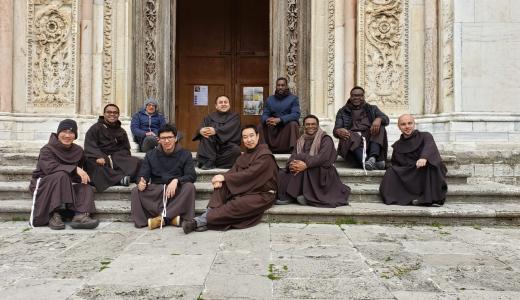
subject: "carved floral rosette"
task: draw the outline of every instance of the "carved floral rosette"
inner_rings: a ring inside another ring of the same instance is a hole
[[[77,41],[79,13],[78,0],[53,1],[49,0],[27,0],[27,37],[28,60],[27,67],[27,96],[28,106],[37,111],[51,111],[55,108],[75,108],[75,99],[77,99],[77,57],[78,45]]]
[[[365,88],[367,101],[381,106],[391,113],[397,113],[408,108],[408,39],[409,35],[408,14],[408,0],[361,0],[359,6],[359,43],[358,52],[359,75],[358,84]]]

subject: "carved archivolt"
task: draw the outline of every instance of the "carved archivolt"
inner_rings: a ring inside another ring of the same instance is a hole
[[[103,103],[106,104],[113,102],[112,97],[112,89],[113,87],[112,82],[113,78],[112,73],[112,53],[113,49],[112,44],[112,37],[113,29],[112,22],[113,0],[105,0],[103,4],[103,76],[102,93]]]
[[[288,83],[289,87],[293,93],[297,94],[297,86],[296,82],[297,78],[297,72],[298,64],[297,66],[298,44],[298,24],[299,14],[298,16],[299,9],[298,4],[298,0],[287,0],[288,7],[287,12],[288,43],[286,58],[286,68]]]
[[[143,24],[144,34],[143,33],[144,41],[144,52],[145,56],[144,67],[144,71],[145,97],[157,97],[158,91],[157,56],[156,44],[157,30],[157,20],[158,16],[157,5],[157,0],[146,0],[144,11],[144,20]]]
[[[334,65],[335,61],[335,31],[334,33],[335,27],[335,0],[329,0],[328,3],[328,48],[327,67],[328,73],[327,71],[328,76],[327,81],[327,92],[328,104],[334,104],[334,85],[335,69]]]
[[[36,108],[55,108],[74,107],[76,96],[77,78],[76,74],[77,64],[76,56],[77,52],[78,4],[77,0],[52,1],[48,0],[28,0],[27,5],[28,51],[27,78],[28,104]]]
[[[360,30],[359,64],[360,68],[360,84],[364,86],[367,93],[367,101],[395,107],[402,106],[408,106],[408,95],[407,91],[408,79],[408,25],[407,18],[408,0],[365,0],[360,2],[359,26]]]

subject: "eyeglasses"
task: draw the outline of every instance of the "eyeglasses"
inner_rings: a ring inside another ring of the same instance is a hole
[[[163,141],[167,141],[172,140],[176,137],[174,136],[169,136],[165,137],[160,137],[159,140]]]
[[[112,115],[117,115],[120,113],[117,111],[105,111],[105,114]]]

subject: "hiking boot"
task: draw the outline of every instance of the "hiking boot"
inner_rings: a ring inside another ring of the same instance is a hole
[[[122,186],[129,186],[130,182],[130,176],[125,176],[120,180],[119,184]]]
[[[53,230],[61,230],[65,229],[65,225],[62,220],[61,216],[58,212],[54,212],[51,217],[47,226]]]
[[[384,160],[380,161],[377,161],[375,164],[377,170],[385,170],[386,164]]]
[[[186,234],[188,234],[196,230],[197,228],[197,224],[195,220],[193,219],[189,220],[184,220],[182,223],[183,232]]]
[[[371,156],[373,157],[368,158],[365,162],[365,169],[368,170],[375,170],[376,166],[376,161],[375,157]]]
[[[149,218],[148,221],[148,228],[151,230],[161,227],[161,225],[165,226],[162,216],[160,216],[153,218]]]
[[[170,225],[177,227],[180,227],[181,225],[181,220],[180,216],[177,216],[173,218],[172,217],[172,221],[171,219]]]
[[[89,213],[79,213],[73,217],[70,226],[74,229],[92,229],[96,228],[99,224],[99,220],[91,218]]]

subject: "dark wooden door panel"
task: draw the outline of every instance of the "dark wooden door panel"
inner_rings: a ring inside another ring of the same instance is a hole
[[[176,124],[185,136],[182,142],[183,147],[195,151],[198,144],[190,141],[203,117],[214,110],[214,97],[224,94],[230,97],[232,110],[240,113],[242,124],[258,124],[259,116],[244,115],[243,87],[263,87],[263,100],[268,96],[269,64],[269,0],[178,0],[177,4],[176,79]],[[194,105],[194,89],[196,85],[208,86],[208,106]]]

